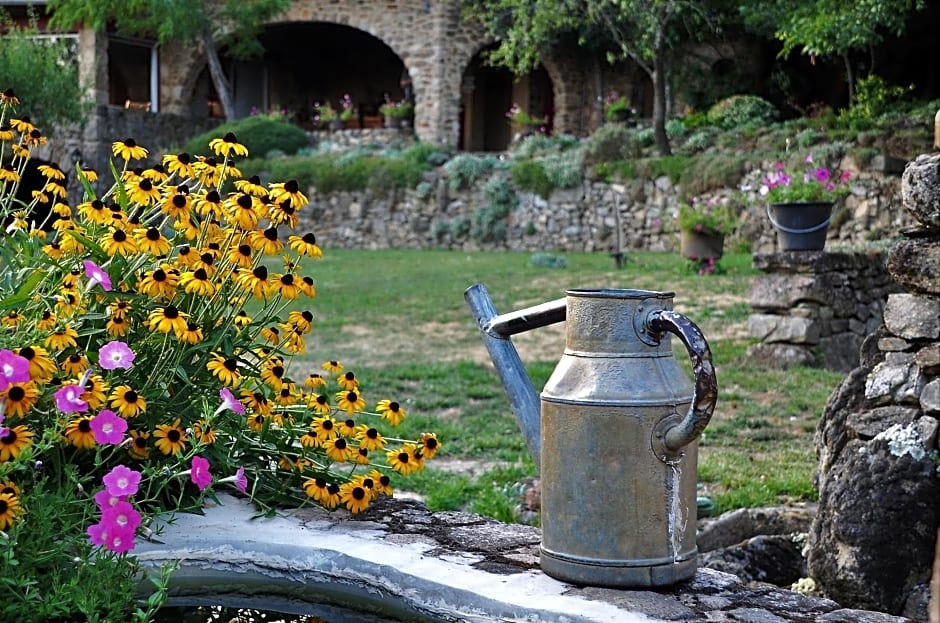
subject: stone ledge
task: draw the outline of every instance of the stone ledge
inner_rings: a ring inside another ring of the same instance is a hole
[[[134,551],[145,568],[155,569],[165,562],[181,561],[180,569],[170,579],[171,605],[209,604],[274,609],[295,613],[355,612],[355,621],[372,622],[395,620],[434,622],[627,623],[658,621],[755,620],[801,623],[822,620],[868,623],[902,623],[910,620],[878,613],[846,610],[829,600],[807,596],[768,585],[746,585],[736,576],[700,567],[694,579],[666,589],[625,590],[574,586],[549,578],[537,568],[539,529],[502,523],[468,513],[431,513],[418,502],[384,499],[363,515],[353,516],[343,510],[332,513],[313,507],[284,512],[275,517],[252,519],[256,511],[246,500],[220,495],[221,504],[207,507],[204,515],[181,514],[156,529],[160,542],[142,542]],[[261,594],[273,598],[259,605]]]

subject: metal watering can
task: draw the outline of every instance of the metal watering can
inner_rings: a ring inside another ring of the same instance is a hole
[[[503,384],[533,459],[540,468],[542,539],[540,549],[540,566],[547,575],[575,584],[616,587],[667,586],[695,576],[698,552],[695,539],[697,462],[697,439],[710,420],[717,398],[717,383],[708,344],[697,325],[672,309],[673,293],[623,289],[571,289],[564,298],[499,316],[483,284],[466,289],[465,298],[479,324],[482,337]],[[513,334],[567,320],[565,352],[538,398],[511,339]],[[693,364],[694,387],[673,356],[669,334],[675,334],[685,346]]]

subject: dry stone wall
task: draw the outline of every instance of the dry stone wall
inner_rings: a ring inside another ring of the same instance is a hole
[[[453,191],[444,167],[430,171],[416,188],[389,192],[378,190],[321,194],[314,188],[306,189],[312,205],[304,211],[304,226],[313,229],[325,246],[345,248],[445,248],[460,250],[493,249],[538,252],[606,252],[638,250],[669,251],[679,248],[675,220],[682,190],[667,177],[634,180],[618,185],[589,179],[573,188],[555,191],[547,198],[531,193],[515,191],[519,202],[502,220],[498,236],[474,236],[473,222],[481,220],[492,207],[484,189],[492,176],[510,177],[504,169],[474,182],[470,188]],[[831,250],[869,245],[870,241],[891,238],[915,220],[900,207],[900,176],[877,166],[856,170],[851,194],[837,211],[826,242]],[[756,253],[771,253],[777,250],[775,234],[767,219],[762,200],[751,196],[738,233],[728,240],[747,242]],[[712,193],[717,200],[742,201],[743,194],[734,188]],[[742,185],[755,175],[742,179]]]
[[[915,223],[888,252],[887,270],[903,291],[890,293],[884,309],[884,327],[869,336],[862,345],[859,363],[831,396],[816,432],[819,504],[811,532],[808,559],[810,571],[829,596],[843,604],[908,616],[924,622],[940,514],[940,481],[938,477],[938,429],[940,425],[940,154],[921,156],[907,165],[901,182],[905,210],[915,218]]]

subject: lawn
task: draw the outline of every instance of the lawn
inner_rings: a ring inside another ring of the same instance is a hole
[[[699,324],[711,346],[718,376],[720,397],[712,420],[700,441],[699,480],[719,511],[813,498],[812,475],[815,465],[812,435],[828,396],[843,375],[814,368],[779,370],[757,368],[747,359],[748,292],[754,274],[749,253],[724,256],[720,274],[698,276],[677,254],[633,252],[620,270],[607,254],[565,253],[563,269],[535,265],[528,253],[397,250],[374,251],[329,249],[313,270],[318,297],[302,305],[314,312],[315,327],[308,339],[308,352],[290,364],[294,378],[302,378],[326,360],[338,359],[361,378],[363,394],[370,403],[386,397],[400,401],[410,415],[401,426],[403,438],[428,430],[438,433],[444,448],[425,470],[397,486],[422,495],[432,510],[463,509],[515,522],[522,484],[537,474],[463,295],[465,288],[483,282],[500,313],[563,297],[567,288],[598,287],[633,288],[675,292],[675,308]],[[537,389],[541,389],[564,350],[563,323],[525,333],[513,338]]]

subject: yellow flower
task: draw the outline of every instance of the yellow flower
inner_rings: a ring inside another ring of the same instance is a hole
[[[412,444],[404,444],[400,449],[387,451],[386,455],[389,465],[396,471],[404,475],[408,475],[422,469],[423,467],[423,458],[416,452],[417,448]]]
[[[128,418],[132,418],[146,411],[147,407],[146,400],[128,385],[122,385],[113,389],[109,397],[111,406],[116,410],[121,417]]]
[[[65,435],[68,442],[73,446],[80,449],[90,449],[94,448],[96,444],[93,430],[90,425],[91,416],[80,416],[73,419],[68,425],[65,430]]]
[[[233,153],[239,156],[248,156],[248,149],[243,145],[238,143],[235,133],[228,132],[221,138],[210,139],[209,146],[217,155],[226,157]]]
[[[364,409],[367,404],[359,392],[351,390],[338,392],[336,396],[338,408],[345,410],[349,414]]]
[[[180,311],[173,305],[169,305],[163,308],[157,308],[150,313],[148,320],[151,331],[158,331],[164,333],[168,333],[172,332],[177,333],[187,330],[187,320],[188,314]]]
[[[196,344],[202,342],[204,338],[201,327],[188,321],[186,331],[176,333],[177,338],[183,342],[189,344]]]
[[[117,255],[126,256],[134,254],[138,252],[137,245],[133,237],[129,236],[123,229],[117,228],[113,228],[98,241],[110,257]]]
[[[393,426],[397,426],[406,416],[405,411],[398,402],[386,399],[379,401],[376,407],[376,411]]]
[[[55,331],[46,338],[44,345],[52,351],[61,351],[70,347],[76,347],[78,334],[76,330],[69,326],[66,326]]]
[[[136,144],[136,141],[132,138],[128,138],[121,141],[115,141],[112,145],[112,151],[115,156],[128,160],[140,160],[146,158],[148,150]]]
[[[5,398],[5,408],[4,413],[9,416],[16,416],[21,417],[27,414],[31,408],[35,405],[39,398],[39,390],[33,381],[28,381],[30,382],[10,384],[4,392],[0,393],[0,397]]]
[[[291,249],[302,256],[308,256],[317,259],[322,258],[322,250],[317,244],[316,237],[311,231],[302,236],[292,235],[288,237],[288,242]]]
[[[31,446],[33,434],[25,425],[18,425],[17,427],[6,427],[6,434],[0,436],[0,463],[17,458],[23,450]]]
[[[353,514],[357,514],[367,509],[371,500],[371,494],[362,486],[353,482],[349,482],[340,486],[340,499]]]
[[[190,272],[183,273],[180,279],[180,284],[186,293],[204,296],[211,296],[215,291],[216,286],[210,279],[204,268],[198,268],[197,270]]]
[[[336,462],[343,463],[348,461],[350,449],[345,438],[337,437],[338,438],[329,439],[324,442],[323,447],[325,450],[327,457]]]
[[[234,358],[227,358],[218,354],[213,354],[211,359],[207,365],[207,369],[211,372],[225,385],[233,388],[238,386],[241,381],[241,375],[238,368],[238,361]]]
[[[299,183],[295,180],[290,180],[287,182],[270,184],[271,189],[269,194],[272,201],[276,203],[289,199],[293,207],[300,208],[308,203],[308,199],[299,189]]]
[[[170,250],[170,243],[156,227],[151,227],[146,229],[140,228],[134,231],[134,236],[139,250],[157,256],[165,256],[169,254]]]
[[[130,429],[128,433],[131,439],[131,443],[128,447],[128,454],[133,458],[137,460],[146,460],[149,456],[149,441],[150,433],[146,431]]]
[[[184,449],[187,442],[186,433],[180,425],[180,419],[176,419],[172,424],[163,424],[157,425],[153,436],[156,438],[155,445],[164,455],[174,455],[178,454]]]
[[[18,496],[8,493],[0,493],[0,530],[7,530],[12,526],[23,512]]]
[[[172,154],[164,155],[162,162],[168,173],[177,175],[182,178],[193,178],[197,175],[192,165],[192,161],[188,153],[183,152],[179,154]]]

